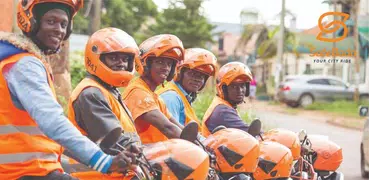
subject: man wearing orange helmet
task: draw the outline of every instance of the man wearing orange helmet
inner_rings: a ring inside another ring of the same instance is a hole
[[[210,76],[214,76],[216,69],[216,58],[214,54],[207,50],[200,48],[191,48],[185,50],[185,58],[183,63],[177,67],[177,73],[175,77],[173,82],[168,83],[165,87],[158,90],[157,92],[163,99],[173,117],[177,120],[183,125],[185,125],[192,120],[195,120],[200,126],[201,124],[196,115],[192,107],[191,108],[191,103],[195,100],[197,95],[205,86],[207,80]]]
[[[247,132],[249,126],[244,122],[243,122],[237,111],[237,105],[243,103],[245,96],[249,96],[249,84],[252,79],[252,75],[248,67],[242,63],[238,62],[230,62],[221,67],[218,74],[216,81],[217,81],[217,94],[214,98],[210,106],[206,112],[203,119],[202,124],[202,132],[204,136],[208,136],[215,128],[222,125],[229,128],[235,128],[243,130]]]
[[[139,61],[136,61],[136,70],[141,76],[130,83],[123,93],[123,98],[135,121],[135,125],[143,144],[153,143],[167,140],[169,138],[179,138],[183,126],[171,116],[162,99],[154,92],[157,87],[167,81],[171,81],[175,74],[175,68],[177,64],[183,61],[184,57],[184,50],[182,42],[176,36],[168,34],[160,34],[152,37],[144,41],[139,47],[141,52],[141,56]]]
[[[135,153],[139,151],[135,144],[140,144],[140,140],[135,128],[132,118],[122,99],[119,91],[116,87],[122,87],[127,86],[129,81],[133,78],[134,64],[134,59],[139,57],[139,49],[134,39],[124,31],[116,28],[104,28],[94,33],[90,38],[86,46],[85,53],[85,66],[88,72],[86,77],[77,85],[72,94],[68,104],[68,117],[79,130],[90,139],[96,143],[99,143],[104,152],[111,155],[116,155],[120,150],[119,146],[133,148]],[[92,172],[93,177],[96,178],[98,174]],[[115,145],[119,142],[119,145]]]
[[[63,114],[63,109],[57,102],[53,86],[53,78],[50,67],[46,61],[45,55],[53,54],[58,52],[63,40],[67,39],[71,33],[72,19],[83,4],[83,0],[21,0],[18,5],[17,16],[18,25],[24,35],[0,32],[0,92],[1,96],[0,102],[0,179],[73,179],[70,175],[64,174],[60,162],[60,156],[64,147],[85,164],[103,173],[110,171],[124,172],[130,164],[123,160],[123,153],[114,157],[106,154],[94,143],[80,133]]]

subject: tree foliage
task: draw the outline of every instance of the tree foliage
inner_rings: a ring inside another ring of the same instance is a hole
[[[157,16],[157,7],[155,3],[151,0],[123,0],[125,1],[119,0],[104,0],[106,10],[106,14],[102,15],[102,27],[114,27],[119,28],[131,35],[133,35],[139,30],[141,26],[146,20],[150,16]]]
[[[254,45],[256,48],[257,55],[256,58],[267,59],[275,56],[277,52],[277,40],[276,36],[278,35],[279,31],[279,27],[272,28],[268,28],[268,27],[262,24],[258,24],[254,25],[245,25],[244,29],[238,42],[236,51],[239,50],[245,51],[246,46],[251,40],[254,35],[258,36],[257,37],[255,43],[254,41]],[[287,29],[285,29],[284,37],[285,45],[284,50],[285,48],[286,51],[288,46],[292,46],[292,49],[296,49],[298,44],[298,39],[297,39],[295,34]]]
[[[168,33],[169,34],[173,34],[177,36],[182,40],[184,45],[186,48],[193,47],[205,47],[207,42],[212,42],[212,36],[211,32],[214,27],[208,20],[204,15],[203,10],[201,6],[204,0],[170,0],[168,8],[163,10],[163,12],[158,15],[156,19],[156,23],[148,28],[148,35],[152,36],[153,35]]]
[[[136,32],[140,29],[142,24],[146,21],[148,17],[157,15],[157,7],[155,3],[151,0],[103,0],[103,4],[101,8],[102,15],[101,16],[101,28],[106,27],[115,27],[123,30],[129,34],[134,36]],[[85,0],[85,5],[83,9],[79,11],[79,12],[74,19],[74,26],[73,28],[75,33],[84,34],[88,34],[89,22],[92,9],[87,13],[88,17],[84,17],[84,15],[89,9],[88,3],[92,0]]]

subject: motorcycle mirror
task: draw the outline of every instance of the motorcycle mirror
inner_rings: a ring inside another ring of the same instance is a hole
[[[197,138],[198,132],[198,128],[199,128],[197,123],[194,121],[189,122],[186,126],[185,126],[180,135],[180,139],[189,140],[187,141],[194,142]]]
[[[212,134],[213,134],[218,131],[224,129],[226,129],[226,127],[222,125],[218,126],[215,128],[214,129],[212,132]]]
[[[363,117],[368,115],[369,107],[367,106],[360,106],[359,109],[359,115]]]
[[[300,142],[303,142],[305,139],[307,135],[307,134],[306,130],[303,129],[299,131],[301,132],[298,133],[298,135]]]
[[[248,132],[249,134],[255,137],[255,136],[260,135],[261,131],[261,121],[257,118],[253,121],[252,121],[249,127]]]
[[[251,177],[248,176],[244,174],[239,174],[234,176],[233,176],[228,180],[251,180]]]

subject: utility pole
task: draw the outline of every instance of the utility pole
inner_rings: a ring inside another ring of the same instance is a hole
[[[89,25],[89,35],[91,35],[95,32],[100,29],[101,23],[101,14],[102,0],[94,0],[92,6],[92,18],[90,18]]]
[[[279,87],[280,77],[280,73],[282,68],[284,45],[284,33],[285,29],[284,25],[285,13],[285,0],[282,0],[282,9],[280,17],[280,27],[279,34],[280,32],[278,43],[277,51],[277,55],[275,71],[275,78],[274,76],[275,82],[275,90],[274,99],[277,100],[277,94]]]
[[[336,63],[333,63],[333,67],[332,74],[334,77],[336,74]],[[337,12],[337,4],[336,0],[333,0],[334,12]],[[334,49],[336,49],[336,41],[334,41],[333,44],[333,48],[332,48],[334,52]],[[337,38],[336,37],[336,33],[334,31],[333,35],[333,39]],[[336,58],[335,53],[332,53],[332,58],[334,59]],[[336,16],[333,16],[334,20],[335,22],[336,20]]]
[[[355,89],[354,100],[357,104],[359,101],[359,89],[360,71],[360,60],[361,62],[360,55],[359,51],[360,53],[359,47],[360,49],[359,40],[358,22],[359,8],[360,0],[353,0],[351,5],[352,9],[351,8],[351,13],[353,17],[354,23],[354,36],[356,57],[355,58]]]

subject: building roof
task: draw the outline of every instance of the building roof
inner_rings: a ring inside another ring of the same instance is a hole
[[[243,29],[240,23],[233,23],[217,22],[212,22],[210,23],[216,26],[212,31],[213,34],[224,32],[232,33],[233,34],[237,35],[241,35]]]

